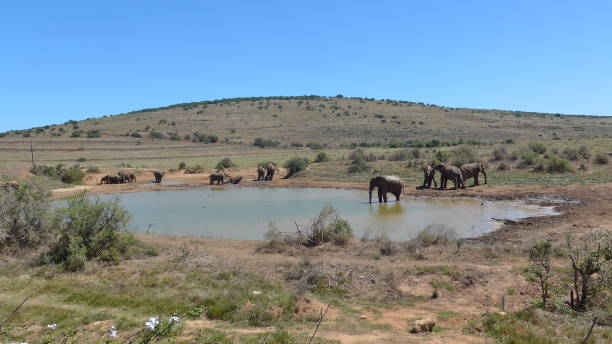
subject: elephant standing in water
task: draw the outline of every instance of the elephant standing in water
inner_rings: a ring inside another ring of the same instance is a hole
[[[378,194],[378,198],[380,203],[384,202],[387,203],[387,193],[392,193],[396,198],[396,202],[399,202],[404,186],[404,185],[400,178],[396,176],[378,176],[370,179],[369,194],[369,202],[372,203],[372,190],[377,187]]]
[[[225,177],[229,175],[218,173],[211,173],[209,177],[210,181],[210,185],[213,185],[216,181],[217,183],[217,185],[226,183],[225,182]]]
[[[259,165],[257,171],[257,181],[260,181],[265,180],[266,169],[263,166]]]
[[[433,181],[434,187],[437,187],[437,184],[434,177],[435,177],[435,170],[432,163],[432,166],[429,166],[429,165],[424,168],[423,169],[424,176],[423,187],[426,187],[430,188]]]
[[[483,163],[472,163],[468,164],[464,164],[460,166],[460,168],[464,181],[470,178],[474,178],[474,186],[478,186],[479,182],[478,178],[480,173],[482,173],[485,179],[484,184],[487,184],[487,176],[485,171],[485,167]]]
[[[275,163],[271,162],[270,162],[266,165],[265,169],[266,169],[265,181],[266,180],[272,181],[275,173],[278,169],[278,168]]]
[[[153,172],[155,179],[155,183],[161,183],[163,176],[164,178],[165,172],[155,171]]]
[[[435,170],[439,171],[441,175],[440,182],[440,189],[445,189],[447,186],[447,182],[449,179],[453,181],[455,188],[465,188],[465,185],[462,174],[459,168],[445,163],[441,163],[435,166]]]

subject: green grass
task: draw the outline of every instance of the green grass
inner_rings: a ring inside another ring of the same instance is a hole
[[[443,310],[445,311],[439,311],[437,314],[437,320],[440,321],[446,321],[453,317],[454,317],[460,314],[452,311]]]

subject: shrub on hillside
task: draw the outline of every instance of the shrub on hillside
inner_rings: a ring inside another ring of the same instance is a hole
[[[571,164],[569,160],[565,159],[553,154],[552,154],[547,157],[546,169],[548,173],[562,173],[571,172],[572,170]]]
[[[228,158],[225,158],[220,161],[220,163],[219,161],[215,167],[216,170],[222,169],[236,167],[237,165]]]
[[[88,130],[87,133],[87,137],[90,138],[96,138],[101,137],[101,135],[100,130]]]
[[[500,161],[505,159],[507,155],[507,151],[505,147],[501,147],[494,149],[492,153],[492,159],[495,161]]]
[[[579,155],[585,158],[586,158],[591,154],[589,146],[585,145],[581,145],[578,150]]]
[[[19,189],[8,188],[4,190],[0,190],[0,252],[13,249],[36,248],[46,241],[50,236],[47,224],[49,208],[49,201],[50,197],[49,193],[36,186],[28,184],[21,184]]]
[[[69,168],[65,168],[63,164],[59,164],[54,167],[42,165],[36,165],[31,168],[30,172],[36,175],[49,177],[53,179],[60,180],[65,183],[74,184],[81,183],[85,175],[81,170],[80,165],[75,165]]]
[[[598,153],[595,158],[595,163],[602,165],[608,164],[609,162],[609,158],[608,154],[604,153]]]
[[[280,145],[280,142],[268,139],[260,138],[256,138],[254,141],[253,146],[256,146],[261,148],[268,147],[276,147]]]
[[[448,162],[450,159],[450,155],[448,152],[440,150],[438,150],[434,155],[434,159],[439,162]]]
[[[537,153],[538,154],[543,154],[545,153],[547,149],[545,145],[539,142],[532,142],[528,144],[529,149],[533,152]]]
[[[470,148],[466,147],[461,147],[452,151],[452,164],[456,166],[461,166],[462,164],[471,163],[475,161],[476,160],[474,151]]]
[[[574,161],[578,159],[579,155],[579,153],[577,149],[572,147],[566,147],[563,152],[563,156],[568,159]]]
[[[149,133],[149,138],[156,139],[164,139],[165,137],[166,136],[162,133],[157,131],[153,131]]]
[[[318,143],[310,142],[306,144],[306,148],[307,147],[313,150],[319,150],[324,148],[324,146]]]
[[[209,144],[207,143],[214,143],[218,142],[218,137],[215,135],[209,135],[196,132],[194,132],[192,138],[192,142],[197,142]]]
[[[288,178],[299,172],[304,170],[310,163],[309,159],[305,157],[299,157],[295,156],[297,157],[292,158],[285,162],[284,166],[283,167],[288,169],[288,172],[286,178]]]
[[[187,168],[187,166],[185,162],[181,162],[180,164],[179,162],[178,169],[179,170],[183,170]]]
[[[403,150],[396,151],[391,154],[388,159],[388,160],[393,161],[404,161],[409,159],[414,156],[413,155],[411,150],[406,149],[401,149]]]
[[[536,164],[541,160],[537,154],[533,152],[525,152],[520,155],[521,159],[521,160],[517,166],[517,167],[522,168],[535,165]]]
[[[67,271],[77,271],[82,269],[86,261],[94,259],[109,263],[116,264],[127,252],[130,246],[135,243],[135,239],[128,231],[128,225],[131,216],[128,211],[119,204],[119,199],[115,198],[105,201],[98,198],[92,200],[82,193],[79,197],[69,200],[66,206],[58,209],[54,218],[52,227],[58,236],[57,240],[44,258],[56,264],[61,264]]]
[[[329,155],[325,152],[319,152],[316,157],[314,161],[315,163],[326,162],[330,161],[331,159]]]

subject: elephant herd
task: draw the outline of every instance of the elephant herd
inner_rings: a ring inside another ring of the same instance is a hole
[[[107,175],[103,177],[102,178],[100,184],[117,184],[130,183],[134,183],[136,182],[136,178],[134,173],[125,171],[120,171],[115,175]]]
[[[437,164],[433,163],[423,168],[424,177],[423,186],[429,188],[433,182],[434,187],[438,187],[435,178],[436,170],[441,174],[439,186],[441,190],[447,188],[447,181],[452,180],[455,188],[465,188],[465,179],[474,178],[474,186],[479,186],[479,174],[482,173],[484,177],[484,184],[487,184],[487,178],[484,163],[474,163],[464,164],[459,167],[444,163]],[[391,193],[396,197],[396,201],[399,201],[404,188],[404,184],[400,178],[396,176],[378,176],[370,179],[369,192],[369,202],[372,203],[372,192],[375,187],[377,189],[379,202],[387,202],[387,193]]]

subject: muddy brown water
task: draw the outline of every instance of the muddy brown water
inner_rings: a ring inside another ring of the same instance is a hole
[[[459,237],[476,237],[493,230],[499,225],[498,219],[518,220],[526,217],[556,215],[553,208],[513,201],[487,201],[471,198],[405,198],[399,203],[391,202],[387,204],[367,203],[368,191],[358,190],[316,188],[263,188],[252,187],[232,188],[220,188],[142,192],[100,196],[104,199],[117,196],[121,202],[133,215],[131,224],[134,231],[170,235],[255,240],[262,239],[271,222],[282,232],[295,232],[295,222],[304,227],[326,204],[330,204],[350,223],[357,239],[365,234],[374,235],[383,233],[392,239],[405,240],[413,238],[427,226],[440,224],[452,228]]]

